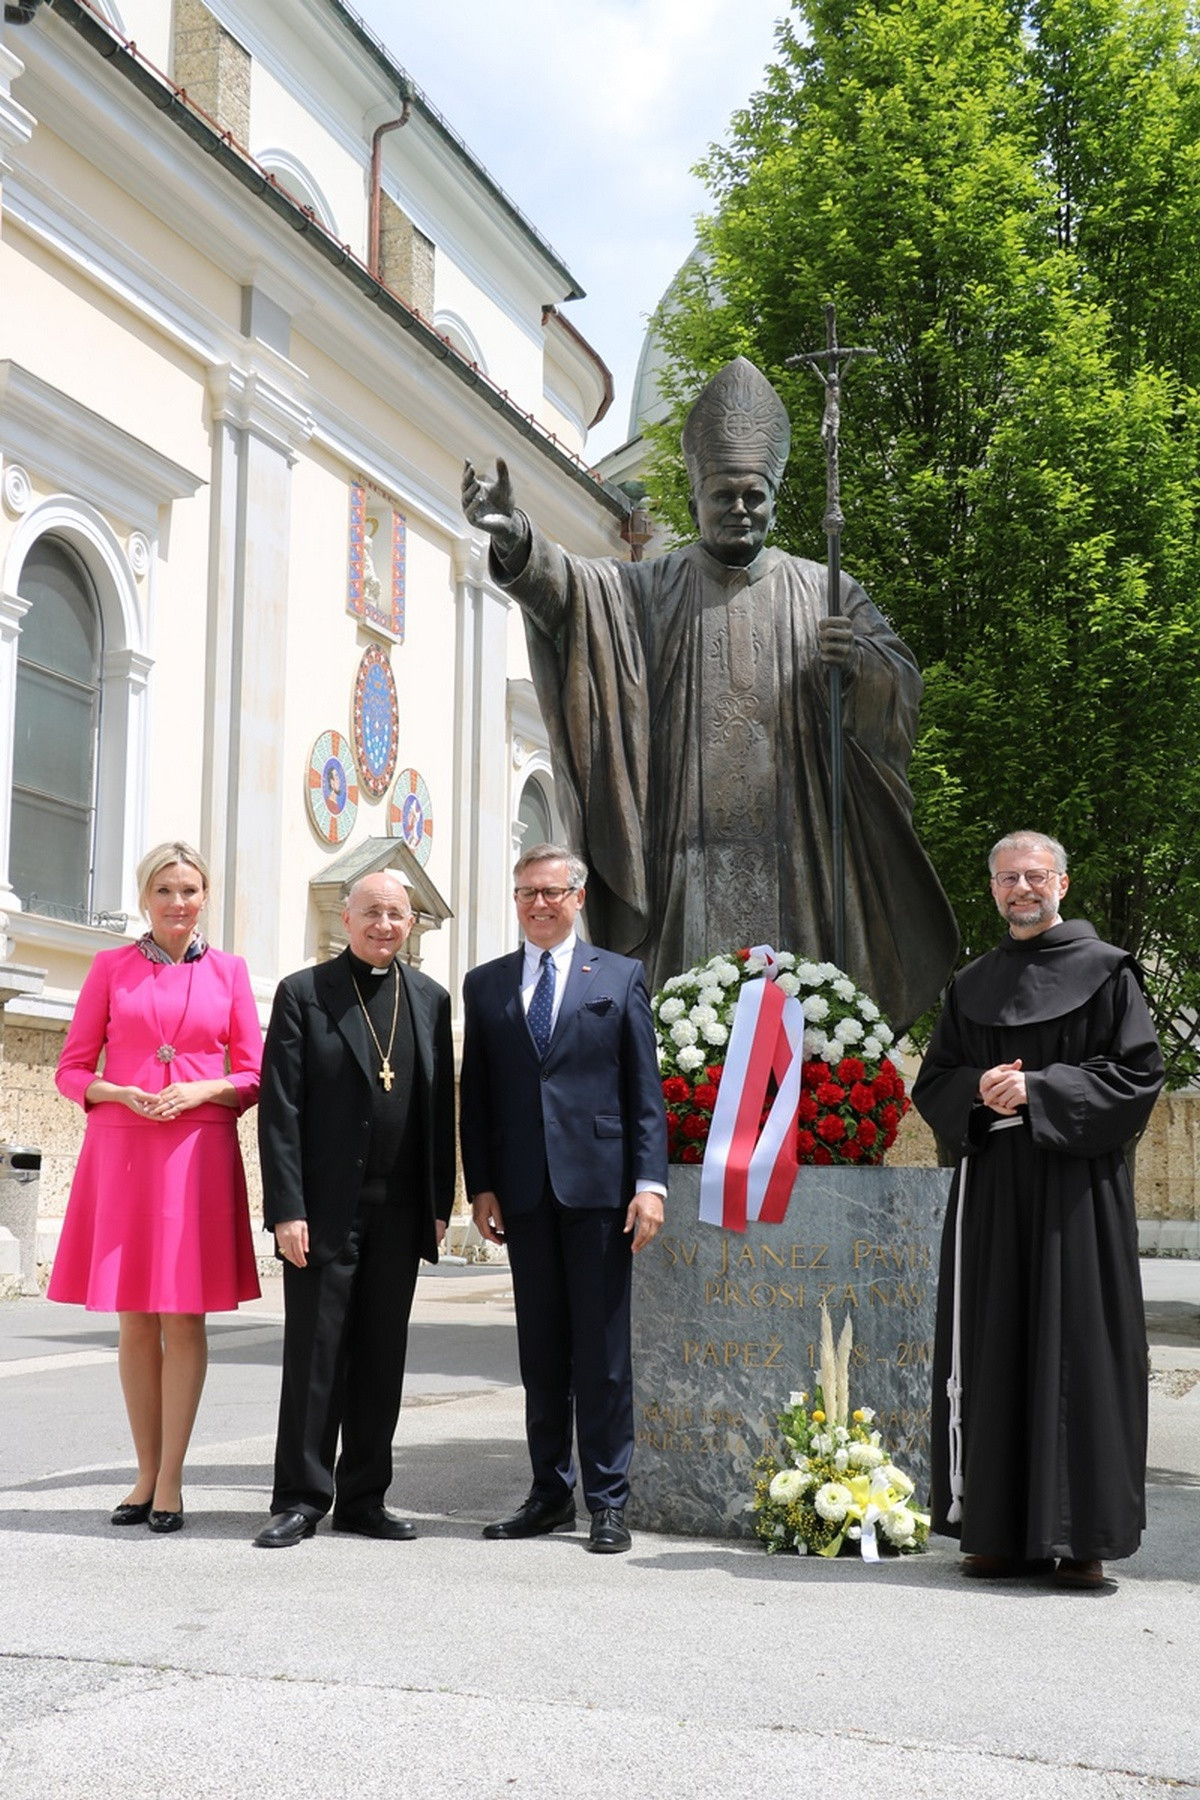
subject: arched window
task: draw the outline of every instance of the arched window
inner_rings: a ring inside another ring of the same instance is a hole
[[[554,842],[554,829],[550,804],[541,782],[535,777],[527,781],[521,793],[518,808],[518,822],[521,829],[521,844],[523,850],[536,844]]]
[[[66,542],[48,534],[32,545],[22,567],[17,594],[30,604],[22,622],[18,647],[11,822],[10,881],[27,911],[87,923],[91,913],[93,854],[103,638],[101,614],[94,586],[82,561]]]

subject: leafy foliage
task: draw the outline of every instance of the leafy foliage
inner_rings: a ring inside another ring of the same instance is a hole
[[[670,355],[675,421],[657,429],[652,479],[659,508],[687,536],[686,483],[677,447],[680,418],[700,382],[735,353],[750,355],[777,385],[794,420],[795,444],[777,514],[776,539],[796,553],[824,557],[819,386],[786,359],[821,342],[825,300],[836,300],[842,341],[876,348],[848,377],[842,420],[844,558],[918,655],[928,684],[912,775],[919,828],[958,915],[967,957],[994,943],[998,927],[983,871],[989,843],[1019,825],[1053,832],[1071,849],[1073,908],[1144,962],[1174,1082],[1197,1071],[1200,979],[1200,311],[1200,35],[1184,0],[1046,0],[1030,8],[1003,0],[796,0],[762,88],[703,166],[715,208],[657,326]]]

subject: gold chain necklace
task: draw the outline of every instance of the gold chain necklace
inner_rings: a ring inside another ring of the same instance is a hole
[[[399,990],[400,985],[398,973],[393,962],[392,969],[394,980],[394,1000],[391,1030],[386,1051],[381,1043],[362,997],[355,975],[351,970],[352,982],[361,1011],[381,1060],[379,1078],[386,1092],[390,1093],[394,1079],[394,1073],[389,1059],[394,1043],[398,1018]]]

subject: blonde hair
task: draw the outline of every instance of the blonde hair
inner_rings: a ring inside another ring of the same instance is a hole
[[[193,867],[201,877],[206,898],[210,888],[210,874],[207,862],[196,849],[182,839],[162,843],[149,850],[140,861],[136,872],[139,908],[145,915],[150,887],[154,879],[163,869],[181,864]]]

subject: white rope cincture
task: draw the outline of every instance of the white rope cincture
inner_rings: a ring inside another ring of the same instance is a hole
[[[964,1154],[960,1160],[954,1250],[954,1292],[952,1326],[951,1369],[946,1385],[949,1407],[948,1435],[949,1443],[949,1486],[951,1499],[947,1514],[948,1523],[958,1523],[962,1521],[964,1488],[962,1420],[961,1301],[963,1224],[967,1191],[967,1169],[970,1158]],[[996,1118],[989,1126],[989,1132],[1018,1127],[1024,1122],[1020,1115]]]

